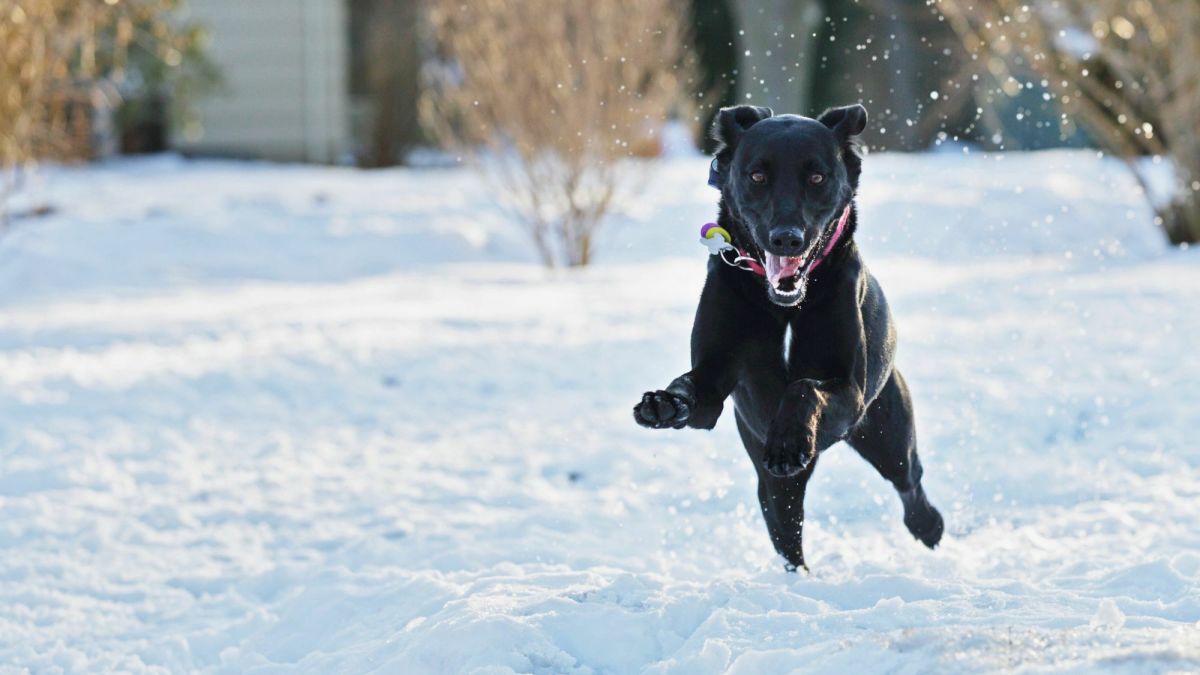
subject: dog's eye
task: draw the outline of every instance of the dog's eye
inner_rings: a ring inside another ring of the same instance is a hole
[[[753,182],[757,184],[762,184],[766,182],[767,178],[765,173],[760,171],[755,171],[750,174],[750,177]]]
[[[815,185],[820,184],[824,181],[825,177],[821,174],[817,173],[813,173],[809,179],[810,183]]]

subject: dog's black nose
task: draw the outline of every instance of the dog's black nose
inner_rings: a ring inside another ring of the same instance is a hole
[[[772,247],[782,255],[791,256],[796,256],[803,252],[804,248],[804,236],[803,231],[797,228],[781,228],[770,231],[770,242]]]

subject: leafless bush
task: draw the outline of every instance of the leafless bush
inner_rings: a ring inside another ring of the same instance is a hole
[[[174,0],[0,0],[0,218],[5,212],[6,199],[26,164],[41,159],[76,159],[89,157],[94,145],[92,136],[96,110],[116,104],[133,46],[149,51],[168,66],[177,66],[195,34],[168,19],[178,2]]]
[[[8,198],[19,179],[18,167],[36,154],[42,144],[51,138],[46,132],[53,115],[49,103],[58,93],[53,86],[49,74],[55,66],[49,58],[60,18],[50,2],[32,3],[13,0],[0,0],[0,226],[6,223]]]
[[[641,140],[658,131],[691,83],[693,69],[684,26],[688,12],[683,0],[482,0],[465,4],[460,0],[431,0],[431,18],[441,58],[430,70],[421,114],[425,123],[442,141],[467,153],[487,155],[478,165],[503,193],[512,198],[545,264],[586,265],[591,258],[594,234],[611,203],[629,181],[621,179],[629,157]]]
[[[1156,219],[1172,243],[1200,242],[1200,2],[1187,0],[937,0],[940,9],[963,40],[966,50],[1006,88],[1014,88],[1022,71],[1035,73],[1045,80],[1064,112],[1083,123],[1104,148],[1125,160],[1141,184],[1157,215]],[[1168,200],[1157,200],[1139,159],[1149,155],[1169,157],[1174,166],[1176,182]]]

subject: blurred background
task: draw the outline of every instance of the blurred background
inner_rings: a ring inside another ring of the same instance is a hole
[[[22,168],[45,158],[82,160],[172,150],[190,155],[375,166],[452,161],[490,149],[492,174],[538,172],[537,161],[572,164],[566,180],[588,185],[589,197],[560,185],[557,194],[529,195],[519,211],[530,227],[588,230],[591,224],[560,221],[599,218],[607,185],[617,179],[597,174],[624,156],[651,157],[663,152],[662,131],[672,122],[682,125],[695,147],[707,150],[706,131],[718,107],[747,102],[810,116],[829,106],[860,100],[872,114],[865,140],[872,150],[922,152],[950,143],[996,151],[1089,146],[1126,160],[1152,203],[1156,222],[1173,244],[1200,238],[1197,61],[1197,4],[1184,0],[1097,1],[930,0],[663,0],[591,3],[586,7],[548,0],[459,2],[448,0],[279,0],[252,4],[233,0],[105,0],[2,0],[4,68],[0,75],[0,157],[6,194],[19,187]],[[1171,183],[1152,187],[1139,159],[1166,158],[1174,171]],[[588,259],[585,252],[557,252],[569,264]],[[584,215],[563,215],[582,206]]]

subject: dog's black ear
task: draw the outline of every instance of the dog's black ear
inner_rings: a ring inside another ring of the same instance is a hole
[[[867,113],[864,106],[860,104],[855,104],[847,106],[832,108],[822,113],[818,118],[820,122],[830,129],[843,141],[862,133],[867,123]]]
[[[765,107],[745,105],[722,108],[714,121],[712,132],[712,136],[718,142],[717,154],[721,154],[724,150],[735,148],[742,134],[756,123],[773,116],[772,109]]]

